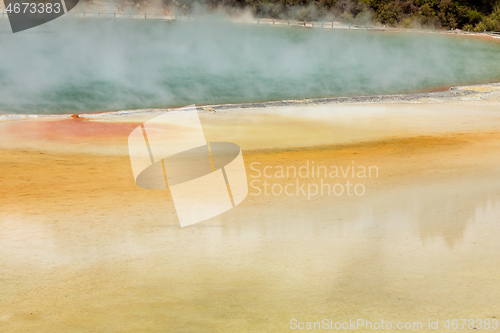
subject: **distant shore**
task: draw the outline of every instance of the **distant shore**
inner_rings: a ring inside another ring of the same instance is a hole
[[[495,40],[500,38],[500,32],[475,32],[456,29],[433,29],[424,27],[420,28],[413,28],[391,27],[378,23],[369,23],[365,24],[355,23],[351,23],[339,20],[334,20],[312,21],[308,20],[304,21],[289,19],[259,18],[247,15],[237,15],[233,17],[227,16],[226,18],[235,23],[269,26],[287,26],[322,29],[345,30],[358,30],[396,32],[423,33],[441,33],[448,34],[490,38]],[[74,17],[92,19],[92,18],[101,19],[128,19],[151,20],[176,21],[182,21],[187,22],[192,21],[203,20],[203,17],[199,15],[180,15],[173,13],[162,13],[155,9],[148,11],[116,11],[111,10],[107,7],[103,7],[100,11],[98,7],[91,7],[90,10],[78,9],[69,12],[67,15]],[[8,19],[4,8],[0,5],[0,19]]]

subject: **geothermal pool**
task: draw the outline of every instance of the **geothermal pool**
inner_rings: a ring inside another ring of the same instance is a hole
[[[500,44],[472,38],[423,33],[422,34],[329,30],[282,27],[254,26],[209,20],[201,22],[179,22],[97,19],[77,19],[73,17],[65,17],[23,33],[11,34],[7,19],[0,19],[0,113],[58,114],[66,113],[179,106],[191,104],[211,104],[338,96],[403,93],[469,83],[490,82],[500,79],[499,55]]]

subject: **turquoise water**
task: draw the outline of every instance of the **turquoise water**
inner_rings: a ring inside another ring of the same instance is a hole
[[[23,33],[11,34],[6,19],[0,21],[0,113],[50,114],[209,104],[336,96],[401,93],[443,86],[492,81],[500,79],[500,44],[470,38],[432,34],[420,34],[330,30],[261,26],[248,26],[210,20],[202,22],[180,22],[116,20],[79,20],[75,18],[63,18]]]

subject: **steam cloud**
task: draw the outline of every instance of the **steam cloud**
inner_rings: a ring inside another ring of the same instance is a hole
[[[44,25],[18,34],[9,33],[8,19],[0,19],[0,53],[0,113],[39,113],[50,114],[173,106],[302,98],[406,92],[429,87],[494,80],[500,77],[497,56],[500,48],[497,44],[477,40],[432,34],[400,34],[279,27],[251,26],[231,23],[218,16],[201,16],[197,22],[174,22],[143,20],[81,19],[68,15]]]

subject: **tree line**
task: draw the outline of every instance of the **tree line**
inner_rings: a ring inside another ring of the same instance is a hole
[[[362,24],[377,23],[391,27],[458,29],[469,31],[500,31],[500,0],[161,0],[166,9],[174,7],[187,13],[200,6],[210,9],[222,8],[226,10],[237,9],[250,9],[254,16],[279,19],[293,19],[302,21],[337,20],[352,24]],[[152,0],[120,0],[137,7]]]

